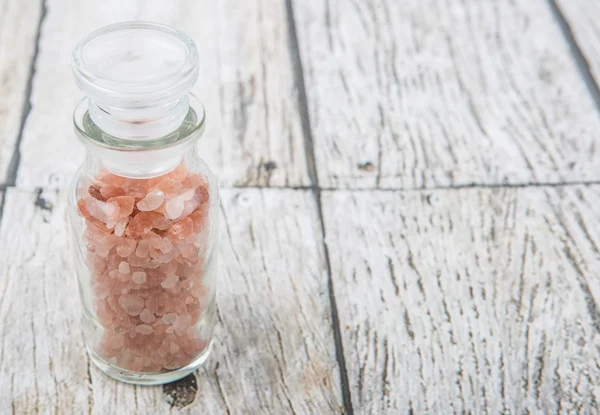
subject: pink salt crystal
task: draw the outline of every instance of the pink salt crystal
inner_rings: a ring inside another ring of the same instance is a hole
[[[199,233],[201,231],[204,224],[204,215],[202,211],[200,210],[196,210],[196,211],[192,213],[189,217],[193,222],[193,229],[195,233]]]
[[[77,207],[79,215],[84,217],[86,218],[90,218],[91,216],[86,206],[86,199],[82,198],[77,203]]]
[[[137,295],[133,294],[126,294],[119,296],[118,302],[122,309],[128,314],[132,316],[138,316],[144,308],[145,304],[143,298]]]
[[[150,249],[150,241],[146,240],[147,239],[142,239],[138,244],[136,251],[136,255],[139,257],[147,257],[149,253]]]
[[[163,230],[168,228],[170,225],[163,215],[157,212],[150,211],[148,212],[140,212],[131,219],[127,228],[127,233],[133,237],[140,237],[155,228]]]
[[[187,259],[191,259],[195,257],[196,257],[198,250],[194,245],[190,245],[186,247],[186,249],[182,252],[181,253],[182,257],[186,258]]]
[[[129,275],[127,274],[121,273],[119,272],[116,276],[116,278],[120,281],[124,283],[129,282]],[[128,289],[125,291],[121,291],[122,293],[126,293],[129,291]]]
[[[128,238],[122,238],[120,243],[119,244],[116,249],[116,253],[120,256],[123,257],[127,257],[130,255],[134,252],[136,248],[136,244],[135,240]]]
[[[162,246],[158,247],[161,251],[161,252],[166,254],[167,253],[172,249],[173,249],[173,245],[169,239],[167,238],[163,238],[161,242],[161,245]]]
[[[187,290],[191,287],[192,283],[191,279],[185,279],[180,281],[182,289]]]
[[[151,231],[143,235],[143,239],[147,241],[151,247],[155,248],[160,249],[162,245],[162,238],[153,231]]]
[[[169,348],[171,354],[175,354],[179,352],[180,348],[175,342],[171,342]]]
[[[90,215],[99,220],[105,223],[117,219],[119,212],[119,208],[117,204],[112,202],[108,202],[106,203],[93,198],[86,198],[86,208]]]
[[[168,262],[170,263],[162,264],[159,268],[159,270],[168,276],[173,275],[176,273],[178,266],[179,265],[175,262]]]
[[[117,349],[123,346],[124,342],[124,336],[121,334],[116,334],[112,339],[112,346]]]
[[[154,189],[147,194],[141,201],[137,203],[137,206],[140,211],[151,211],[156,209],[161,206],[165,199],[164,194],[160,189]]]
[[[179,277],[176,275],[170,275],[172,276],[168,276],[161,284],[162,287],[166,289],[170,289],[174,287],[177,283],[179,281]]]
[[[100,188],[95,185],[90,185],[88,188],[88,192],[90,196],[94,198],[103,202],[107,201],[106,200],[106,199],[102,194],[100,190]]]
[[[145,301],[146,308],[153,314],[157,312],[159,307],[158,299],[159,298],[155,296],[151,296],[150,298]]]
[[[204,177],[200,174],[189,174],[185,179],[182,184],[187,187],[195,188],[200,186],[204,184]]]
[[[100,189],[102,196],[106,199],[114,197],[121,196],[125,195],[125,191],[122,188],[118,187],[110,186],[105,186]]]
[[[153,259],[152,260],[151,259],[147,265],[147,267],[150,269],[158,269],[161,264],[161,263]]]
[[[193,230],[193,221],[188,217],[172,225],[167,232],[167,237],[172,241],[178,240],[182,240],[188,237],[192,234]]]
[[[128,274],[130,271],[129,263],[122,261],[119,265],[119,272],[122,274]]]
[[[96,248],[96,253],[102,257],[106,257],[110,251],[116,244],[120,242],[120,238],[116,237],[115,235],[109,234],[103,238],[97,243]]]
[[[140,257],[135,254],[132,254],[127,257],[127,261],[133,266],[138,267],[144,267],[150,262],[150,258],[148,257]]]
[[[153,313],[147,308],[146,308],[141,312],[140,317],[141,321],[148,324],[153,322],[155,318],[154,317]]]
[[[171,292],[175,294],[179,294],[181,291],[181,285],[178,281],[171,289]]]
[[[168,329],[167,327],[166,333],[170,334],[174,333],[174,329],[171,325]]]
[[[138,372],[142,370],[143,368],[143,359],[140,357],[135,357],[130,367],[130,370]]]
[[[115,219],[123,218],[129,216],[133,212],[133,208],[135,203],[135,199],[130,196],[119,196],[108,199],[108,203],[114,203],[118,206],[119,212],[118,210],[118,215]]]
[[[114,228],[114,234],[120,237],[123,236],[124,232],[129,220],[129,217],[124,217],[116,221]]]
[[[146,282],[146,274],[145,272],[137,271],[139,272],[134,272],[132,275],[132,279],[134,283],[138,284],[142,284]]]
[[[190,325],[191,321],[191,317],[189,314],[178,315],[173,325],[174,328],[177,333],[181,333],[188,329]]]
[[[145,324],[141,324],[136,327],[136,332],[145,335],[151,334],[153,332],[153,328],[150,326]]]
[[[168,313],[163,316],[161,320],[163,324],[169,325],[175,322],[178,316],[174,313]]]
[[[171,198],[165,201],[165,212],[168,219],[175,219],[179,217],[182,213],[184,209],[184,203],[189,200],[193,198],[196,189],[190,189]]]

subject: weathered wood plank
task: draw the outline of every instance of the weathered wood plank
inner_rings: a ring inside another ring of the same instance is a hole
[[[600,26],[598,23],[598,16],[600,16],[600,6],[597,2],[552,0],[559,14],[566,20],[568,27],[566,28],[572,35],[577,47],[581,52],[585,60],[584,64],[590,72],[597,84],[600,82]]]
[[[338,368],[335,356],[323,253],[316,241],[321,238],[314,199],[309,192],[274,190],[228,190],[223,192],[223,217],[220,256],[222,260],[218,291],[219,321],[217,326],[215,347],[207,365],[196,374],[196,393],[190,380],[185,381],[176,393],[169,387],[135,387],[111,380],[87,362],[79,326],[80,307],[67,232],[65,195],[56,188],[37,192],[26,192],[10,188],[8,193],[0,230],[0,260],[4,265],[0,270],[0,382],[0,413],[12,410],[16,413],[122,413],[166,413],[174,404],[174,410],[192,402],[188,413],[272,413],[324,414],[341,413],[341,398]]]
[[[82,161],[83,151],[72,131],[71,114],[75,105],[82,95],[76,88],[69,70],[72,50],[79,39],[92,30],[115,21],[115,14],[122,20],[150,20],[165,23],[186,31],[198,44],[201,65],[200,78],[194,91],[207,107],[207,130],[200,144],[201,154],[218,174],[223,185],[309,185],[290,57],[287,48],[287,29],[283,2],[272,0],[256,0],[245,2],[204,0],[192,2],[181,0],[166,3],[160,0],[125,2],[118,0],[95,2],[88,0],[73,2],[47,0],[47,15],[43,27],[32,99],[33,107],[25,127],[22,146],[22,168],[18,177],[19,186],[29,189],[46,184],[48,175],[57,174],[65,181]]]
[[[46,413],[87,413],[91,398],[88,363],[79,326],[80,307],[74,274],[71,269],[69,238],[67,231],[64,198],[57,197],[55,189],[38,193],[20,191],[10,187],[6,193],[6,197],[0,233],[0,303],[0,413],[30,414],[39,412]]]
[[[307,192],[284,190],[240,190],[223,192],[223,222],[221,226],[221,278],[219,288],[219,326],[215,356],[199,375],[199,401],[194,408],[206,408],[205,413],[325,414],[342,413],[338,367],[335,357],[327,283],[323,254],[317,241],[322,238],[314,198]]]
[[[600,119],[546,0],[489,1],[381,0],[309,0],[293,2],[302,59],[320,183],[325,187],[370,188],[400,188],[405,189],[478,183],[483,184],[599,180],[600,162],[595,135],[600,126]]]
[[[600,265],[600,239],[599,220],[600,186],[586,187],[579,186],[560,188],[477,189],[426,192],[325,192],[323,196],[326,236],[355,413],[597,413],[600,396],[600,282],[596,276]]]
[[[36,0],[18,2],[7,0],[0,0],[0,91],[2,91],[2,100],[0,100],[0,185],[8,180],[8,170],[12,159],[22,120],[24,107],[28,96],[28,84],[35,47],[37,30],[42,7],[42,0]]]

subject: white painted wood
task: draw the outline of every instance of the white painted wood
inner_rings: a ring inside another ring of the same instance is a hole
[[[27,97],[27,85],[30,73],[35,47],[36,36],[41,9],[41,0],[14,1],[10,0],[0,0],[0,89],[2,96],[0,103],[0,184],[5,183],[7,179],[7,171],[13,155],[20,128],[24,107]]]
[[[223,192],[223,218],[220,254],[221,270],[218,291],[219,319],[214,350],[206,367],[198,371],[196,401],[187,409],[188,413],[233,414],[271,413],[328,414],[341,412],[340,380],[334,350],[324,257],[319,242],[321,238],[313,196],[309,192],[288,190],[229,190]],[[67,208],[64,194],[50,188],[38,194],[10,188],[8,192],[0,232],[0,302],[0,413],[84,413],[103,414],[112,413],[143,414],[168,412],[171,408],[161,387],[136,387],[111,380],[87,362],[79,326],[80,306],[71,258],[72,254],[66,227]]]
[[[64,197],[59,197],[54,189],[39,195],[10,188],[7,190],[0,234],[0,354],[0,413],[29,414],[38,412],[43,413],[87,413],[91,393],[88,375],[88,360],[86,356],[79,324],[80,307],[74,274],[71,267],[71,251],[67,232]]]
[[[323,194],[326,235],[355,413],[512,413],[597,413],[600,396],[600,311],[600,282],[596,276],[600,265],[599,186],[575,187],[402,192],[327,192]]]
[[[581,50],[589,65],[590,70],[597,82],[600,82],[600,27],[598,23],[598,18],[600,15],[600,6],[597,2],[578,0],[571,1],[567,0],[556,0],[556,4],[568,23],[577,44]]]
[[[55,174],[65,183],[83,159],[83,150],[74,135],[71,117],[74,107],[83,94],[75,87],[70,69],[71,53],[77,41],[91,31],[104,25],[125,20],[150,20],[165,23],[186,31],[197,43],[200,56],[200,78],[193,91],[205,104],[207,112],[207,129],[200,143],[201,154],[218,175],[223,185],[308,185],[308,179],[290,57],[287,47],[287,31],[284,6],[282,2],[270,0],[256,0],[244,2],[226,1],[174,1],[150,0],[131,2],[112,0],[99,2],[90,0],[74,1],[47,0],[47,15],[43,25],[32,99],[33,107],[25,127],[22,146],[22,166],[18,178],[19,187],[30,189],[47,184],[49,175]]]
[[[600,155],[597,151],[596,131],[600,128],[600,119],[584,83],[577,70],[564,37],[545,0],[488,1],[382,0],[309,0],[293,2],[303,65],[320,184],[325,187],[370,188],[416,188],[480,183],[485,184],[599,180]]]

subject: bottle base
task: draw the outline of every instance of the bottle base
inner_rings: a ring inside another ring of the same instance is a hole
[[[187,365],[183,367],[169,371],[152,373],[144,372],[136,372],[124,370],[114,366],[99,356],[99,355],[88,348],[87,352],[93,363],[108,376],[116,380],[127,383],[141,385],[158,385],[172,382],[180,379],[188,375],[205,363],[211,353],[213,342],[212,340],[204,351],[195,359]]]

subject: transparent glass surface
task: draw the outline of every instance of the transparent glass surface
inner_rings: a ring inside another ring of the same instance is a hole
[[[183,377],[203,363],[210,353],[215,316],[219,195],[216,180],[207,165],[197,154],[197,142],[204,129],[204,110],[201,103],[188,93],[197,76],[197,59],[193,43],[184,35],[164,26],[147,23],[124,23],[102,29],[85,38],[74,53],[74,72],[80,86],[88,95],[74,112],[75,133],[86,149],[86,159],[73,180],[69,197],[71,207],[70,216],[76,248],[76,267],[83,310],[82,322],[88,353],[97,366],[109,375],[122,381],[141,384],[160,384]]]

